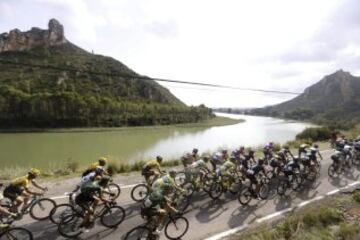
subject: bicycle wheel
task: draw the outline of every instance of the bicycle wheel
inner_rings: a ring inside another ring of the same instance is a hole
[[[217,199],[221,196],[223,192],[223,188],[220,182],[215,181],[215,183],[214,181],[210,188],[209,195],[212,199],[216,200]]]
[[[213,178],[210,173],[207,173],[204,178],[203,181],[203,190],[204,192],[209,193],[210,191],[211,186],[213,182]]]
[[[83,218],[76,214],[72,214],[67,216],[63,219],[62,220],[58,226],[58,231],[60,234],[61,235],[66,238],[75,238],[79,236],[82,232],[81,227],[82,229]]]
[[[244,205],[248,205],[250,203],[252,196],[252,195],[249,190],[250,189],[246,189],[242,191],[238,196],[238,200],[240,203],[240,204]]]
[[[54,200],[47,198],[42,198],[33,204],[30,209],[30,215],[33,219],[38,220],[44,220],[48,219],[51,211],[56,205],[56,203]]]
[[[181,239],[186,233],[187,232],[189,227],[189,223],[187,219],[186,218],[182,216],[178,216],[178,217],[173,218],[166,224],[165,229],[165,236],[169,239],[173,240],[177,239]]]
[[[136,227],[131,230],[126,234],[124,239],[127,240],[149,240],[156,239],[152,232],[148,227],[144,226],[139,226],[137,227]]]
[[[118,206],[112,206],[108,208],[106,208],[106,209],[103,213],[100,218],[101,224],[109,228],[113,228],[117,226],[121,223],[122,223],[125,218],[125,211],[122,207]]]
[[[64,219],[67,216],[73,214],[74,210],[74,208],[72,205],[68,204],[59,204],[50,211],[50,218],[51,222],[55,224],[59,224],[63,218]]]
[[[15,228],[10,228],[8,229],[4,232],[0,234],[0,240],[33,240],[33,237],[32,233],[28,230],[24,228],[18,227],[13,227]]]
[[[176,204],[176,208],[181,214],[185,212],[189,206],[190,205],[191,197],[181,196],[180,196],[175,200]]]
[[[334,164],[331,164],[328,169],[328,173],[329,177],[334,178],[338,178],[339,176],[339,172],[338,170],[339,166],[335,166]]]
[[[266,182],[266,184],[262,184],[260,187],[259,192],[259,197],[264,200],[268,198],[269,192],[269,186]]]
[[[278,185],[277,190],[278,195],[283,196],[285,194],[287,187],[287,181],[283,180],[281,180]]]
[[[114,195],[112,196],[108,194],[105,194],[108,196],[109,200],[114,200],[118,198],[121,192],[121,189],[119,185],[115,183],[109,183],[105,190],[106,191]]]
[[[147,185],[145,184],[138,184],[132,189],[131,193],[131,197],[134,201],[139,202],[143,201],[149,194],[149,189]]]

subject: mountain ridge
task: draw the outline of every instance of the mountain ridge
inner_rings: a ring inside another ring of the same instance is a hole
[[[49,21],[49,30],[34,28],[26,32],[12,30],[9,34],[0,34],[0,60],[4,60],[0,64],[0,111],[5,114],[0,115],[0,127],[4,128],[11,127],[78,127],[142,125],[149,125],[194,122],[212,117],[211,110],[204,106],[198,107],[188,107],[177,98],[167,89],[151,79],[146,79],[122,63],[114,58],[90,53],[73,44],[65,38],[63,26],[57,21],[53,19]],[[12,65],[6,62],[18,63]]]

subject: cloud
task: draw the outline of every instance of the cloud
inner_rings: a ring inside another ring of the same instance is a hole
[[[145,31],[147,31],[161,38],[174,38],[177,36],[178,32],[178,27],[175,21],[171,20],[169,20],[162,22],[156,21],[149,23],[151,24],[146,24],[144,27]]]

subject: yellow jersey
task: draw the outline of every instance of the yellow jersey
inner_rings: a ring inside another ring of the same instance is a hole
[[[157,160],[152,160],[148,161],[145,165],[144,168],[149,169],[160,168],[160,165]]]
[[[29,180],[27,176],[25,176],[17,178],[12,181],[11,180],[11,185],[14,186],[18,186],[24,188],[28,188],[29,182]]]

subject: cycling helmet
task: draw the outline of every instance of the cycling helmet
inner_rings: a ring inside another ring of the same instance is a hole
[[[230,161],[234,163],[235,161],[236,163],[236,158],[235,157],[231,157],[230,160]]]
[[[207,162],[211,159],[210,158],[208,155],[204,155],[206,156],[203,156],[203,160],[206,162]]]
[[[250,148],[248,152],[250,156],[254,155],[255,153],[255,151],[251,149]]]
[[[41,174],[39,173],[41,173],[39,169],[33,168],[32,167],[28,173],[29,174],[36,177],[37,176]]]
[[[265,164],[264,163],[264,159],[263,158],[259,158],[258,160],[258,164],[261,165]]]
[[[160,163],[161,163],[163,159],[159,154],[156,158],[156,160]]]
[[[283,148],[287,150],[289,150],[289,146],[288,145],[284,145]]]
[[[225,149],[224,149],[221,151],[223,154],[227,154],[229,152]]]
[[[192,153],[197,154],[198,153],[198,149],[196,148],[195,147],[192,151]]]
[[[275,144],[273,142],[269,142],[269,146],[273,147],[272,146]]]
[[[107,158],[103,157],[100,157],[98,161],[100,166],[105,166],[107,162]]]
[[[174,169],[172,169],[169,171],[169,175],[173,178],[175,178],[175,177],[177,173],[178,172]]]
[[[317,144],[313,144],[313,147],[317,149],[318,147],[319,149],[319,145]]]
[[[245,147],[244,146],[240,146],[239,149],[239,151],[244,151],[245,149]]]
[[[293,161],[296,163],[298,163],[300,159],[298,156],[294,156]]]

